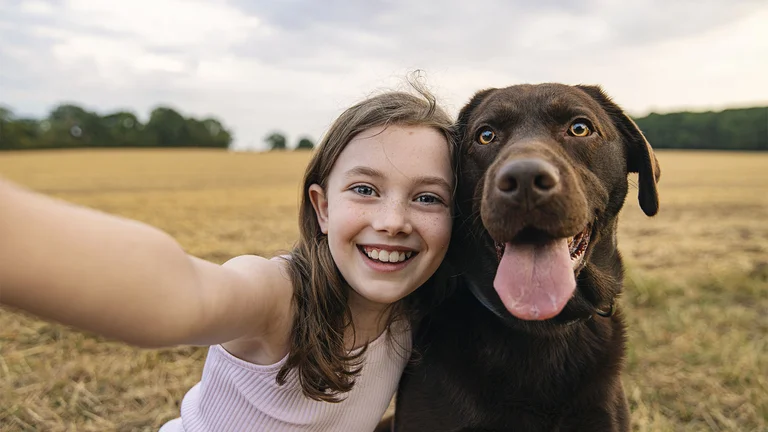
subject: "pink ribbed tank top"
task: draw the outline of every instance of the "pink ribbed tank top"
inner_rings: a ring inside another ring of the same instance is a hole
[[[410,332],[402,322],[397,322],[388,330],[396,343],[390,344],[386,332],[369,344],[361,372],[352,390],[344,394],[345,400],[339,403],[332,403],[315,401],[304,396],[294,369],[289,373],[286,384],[279,386],[274,379],[287,357],[272,365],[256,365],[234,357],[219,345],[210,347],[204,367],[201,381],[186,394],[181,405],[181,417],[165,424],[159,432],[231,432],[264,431],[274,432],[313,431],[364,432],[373,431],[389,404],[410,354],[411,344]]]

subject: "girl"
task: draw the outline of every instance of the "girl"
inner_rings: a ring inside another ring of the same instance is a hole
[[[0,180],[0,284],[1,302],[55,320],[147,348],[182,344],[211,345],[201,380],[183,399],[180,418],[166,423],[160,431],[372,431],[388,406],[409,355],[414,290],[428,282],[445,256],[451,230],[451,205],[453,186],[451,120],[427,91],[419,90],[421,97],[396,91],[369,98],[346,110],[331,127],[308,166],[300,206],[300,237],[290,256],[267,259],[252,255],[238,256],[219,266],[186,254],[170,236],[150,226],[51,199]]]

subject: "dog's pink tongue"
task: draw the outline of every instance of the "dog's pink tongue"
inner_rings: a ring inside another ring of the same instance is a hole
[[[494,282],[494,287],[508,311],[516,317],[526,320],[545,320],[558,315],[573,294],[576,286],[567,240],[563,238],[538,245],[525,244],[521,245],[506,243],[504,254],[498,267]]]

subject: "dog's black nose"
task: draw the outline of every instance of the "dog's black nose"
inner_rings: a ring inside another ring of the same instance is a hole
[[[537,159],[522,159],[509,162],[500,168],[496,177],[496,186],[502,195],[519,205],[535,206],[544,201],[559,190],[560,178],[557,169],[551,164],[545,161]]]

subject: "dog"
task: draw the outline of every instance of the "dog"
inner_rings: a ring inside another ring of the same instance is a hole
[[[414,347],[419,359],[408,364],[397,393],[394,426],[395,432],[512,431],[629,431],[629,410],[620,378],[625,352],[626,328],[617,300],[622,291],[623,265],[617,246],[617,218],[628,192],[628,172],[638,172],[639,205],[648,217],[656,214],[659,207],[657,184],[661,173],[653,150],[634,122],[598,86],[542,84],[489,89],[478,92],[460,112],[456,125],[460,151],[455,205],[457,216],[447,260],[457,271],[454,289],[414,328]]]

